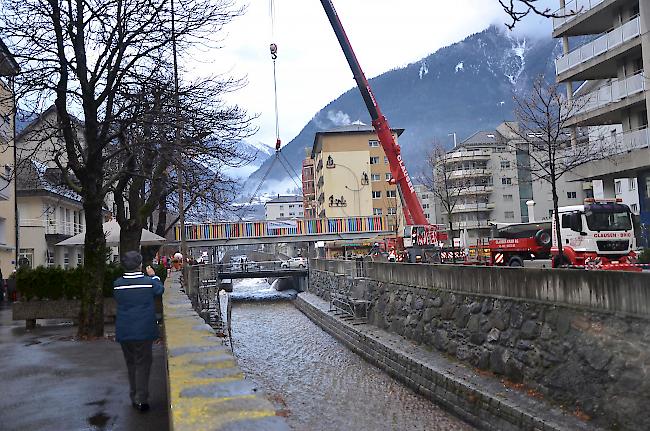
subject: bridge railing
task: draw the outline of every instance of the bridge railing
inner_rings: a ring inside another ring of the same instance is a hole
[[[341,233],[382,232],[389,231],[387,216],[364,216],[362,217],[355,217],[320,219],[273,220],[265,221],[232,222],[205,224],[192,224],[184,226],[187,240],[200,240],[278,237],[287,236],[310,235]],[[174,231],[176,240],[180,240],[180,226],[175,226]]]

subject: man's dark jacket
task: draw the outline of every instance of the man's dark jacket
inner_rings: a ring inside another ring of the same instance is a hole
[[[149,277],[140,272],[126,272],[123,276],[115,280],[113,294],[117,304],[116,329],[116,342],[153,340],[159,336],[154,307],[154,296],[163,295],[164,287],[158,276]]]

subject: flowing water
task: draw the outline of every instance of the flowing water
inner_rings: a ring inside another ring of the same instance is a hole
[[[234,285],[234,297],[250,299],[244,303],[235,303],[233,307],[233,328],[234,351],[244,372],[262,388],[293,429],[302,431],[385,430],[469,430],[474,429],[395,380],[348,349],[306,317],[288,301],[274,302],[250,301],[251,298],[274,296],[265,280],[243,280]]]

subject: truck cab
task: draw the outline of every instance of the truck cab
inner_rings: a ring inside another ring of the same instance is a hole
[[[557,240],[555,218],[553,218],[553,229],[551,253],[553,257],[553,267],[570,266],[605,266],[609,269],[619,265],[628,265],[636,261],[636,243],[633,227],[632,216],[629,207],[618,200],[603,200],[587,199],[583,205],[560,207],[558,211],[563,255],[558,254],[560,249]]]

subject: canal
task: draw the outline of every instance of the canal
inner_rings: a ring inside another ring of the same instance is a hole
[[[294,430],[308,431],[370,430],[472,430],[473,428],[395,380],[348,349],[306,317],[288,301],[268,302],[275,294],[264,280],[243,280],[234,285],[234,296],[240,300],[262,298],[268,300],[238,302],[232,307],[234,351],[243,370],[269,397]]]

